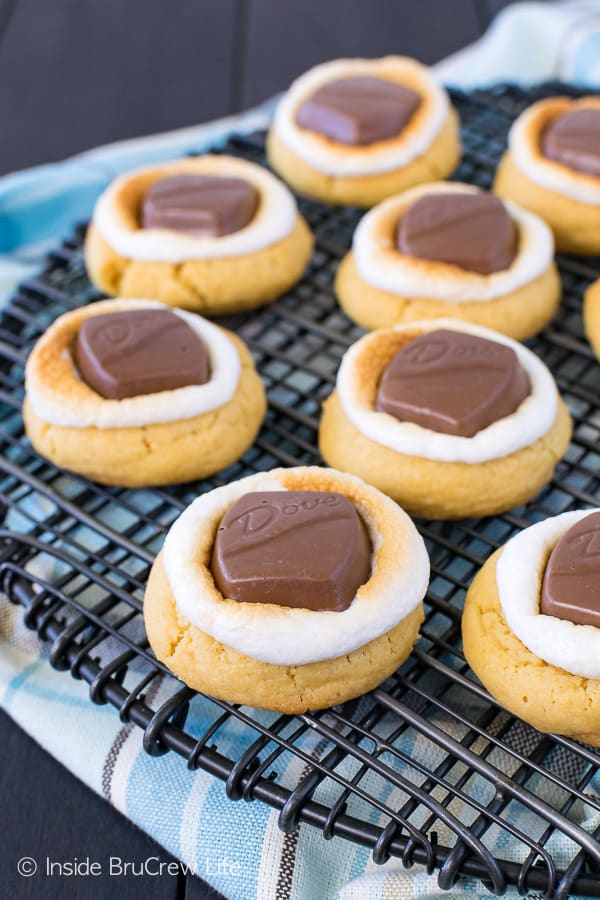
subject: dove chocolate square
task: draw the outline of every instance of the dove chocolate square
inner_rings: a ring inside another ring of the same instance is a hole
[[[142,205],[142,227],[168,229],[184,232],[200,238],[223,236],[239,231],[253,219],[259,204],[259,194],[255,187],[244,179],[221,176],[179,174],[157,181],[145,194]]]
[[[418,200],[407,210],[398,223],[396,239],[397,248],[405,255],[455,265],[465,270],[485,275],[508,268],[515,258],[517,246],[517,231],[502,201],[497,197],[484,193],[449,193],[428,194]]]
[[[541,137],[541,150],[546,157],[585,174],[600,177],[600,108],[580,108],[560,115],[553,119],[543,131]]]
[[[421,98],[417,92],[398,83],[371,76],[354,76],[330,81],[318,88],[298,109],[296,121],[300,127],[316,132],[338,143],[354,146],[367,145],[397,137],[409,121],[420,104]]]
[[[371,546],[365,525],[350,500],[338,492],[302,491],[248,492],[226,512],[217,530],[212,556],[211,567],[215,582],[223,597],[243,602],[261,603],[314,610],[342,611],[350,605],[359,587],[369,579],[371,568]]]
[[[587,516],[567,531],[558,541],[550,554],[544,574],[540,607],[540,613],[579,624],[600,627],[600,512]]]
[[[115,400],[206,383],[210,376],[208,351],[199,337],[181,317],[170,311],[148,308],[92,316],[84,320],[78,332],[75,347],[75,361],[83,380],[102,397]]]
[[[387,413],[404,422],[411,422],[440,433],[469,437],[496,421],[514,412],[530,391],[529,379],[511,347],[464,332],[441,329],[421,335],[402,347],[383,371],[376,395],[375,410]]]

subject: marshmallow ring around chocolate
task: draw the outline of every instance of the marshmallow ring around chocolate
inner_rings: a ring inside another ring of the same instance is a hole
[[[437,83],[427,67],[407,57],[390,56],[379,59],[343,59],[331,61],[315,67],[298,78],[280,101],[268,136],[267,147],[270,162],[275,170],[298,192],[331,203],[364,206],[371,206],[390,195],[419,183],[447,177],[458,165],[461,152],[458,117],[450,105],[446,91]],[[416,91],[421,96],[421,104],[400,134],[396,137],[367,146],[346,146],[296,125],[296,113],[303,102],[316,90],[327,82],[342,78],[365,75],[378,77],[399,83]]]
[[[165,308],[155,301],[117,299],[98,302],[64,314],[57,319],[35,345],[27,361],[25,379],[24,421],[27,434],[37,451],[62,467],[103,483],[134,487],[175,483],[208,476],[238,459],[252,443],[264,416],[266,405],[264,390],[247,348],[235,335],[193,314],[178,310],[173,311],[195,331],[208,349],[212,376],[207,383],[118,400],[106,400],[82,380],[74,362],[73,347],[79,327],[87,317],[126,310]]]
[[[597,509],[565,513],[530,526],[510,540],[487,561],[472,583],[467,594],[462,624],[464,651],[470,666],[490,692],[508,709],[541,731],[568,735],[600,747],[600,630],[592,626],[578,625],[539,613],[542,580],[548,558],[555,544],[568,529]]]
[[[163,550],[152,567],[144,601],[144,616],[149,640],[158,658],[190,686],[226,700],[290,712],[329,706],[370,690],[392,673],[409,655],[423,617],[422,602],[429,580],[429,562],[423,541],[406,514],[383,495],[357,478],[320,467],[301,467],[260,473],[217,489],[196,499],[170,528]],[[244,494],[256,490],[308,490],[339,491],[348,497],[356,506],[368,530],[373,548],[371,575],[345,611],[338,612],[282,607],[271,604],[244,603],[224,598],[217,589],[209,566],[215,532],[225,512]]]
[[[509,148],[502,158],[495,176],[494,192],[503,198],[513,200],[545,220],[554,233],[557,250],[584,255],[600,253],[600,178],[577,171],[544,156],[540,148],[540,137],[547,124],[558,115],[579,109],[600,109],[600,97],[586,97],[576,100],[565,97],[554,97],[536,103],[523,112],[514,123],[509,134]]]
[[[209,314],[225,313],[259,306],[274,299],[294,284],[301,276],[312,252],[313,241],[309,228],[297,209],[295,199],[287,188],[266,169],[247,161],[225,156],[206,155],[139,169],[115,180],[98,199],[86,238],[85,259],[90,278],[103,292],[124,297],[143,297]],[[249,182],[260,194],[259,206],[252,220],[239,231],[222,236],[201,238],[169,229],[139,227],[139,209],[145,192],[161,179],[180,174],[236,177]]]
[[[448,182],[420,186],[388,199],[364,215],[355,232],[352,249],[341,262],[336,278],[335,288],[341,306],[352,319],[367,329],[388,327],[397,323],[448,316],[492,328],[520,341],[540,331],[554,315],[560,299],[560,281],[553,257],[553,234],[542,220],[512,203],[506,203],[507,210],[519,232],[519,247],[510,268],[486,275],[464,270],[455,265],[403,255],[394,245],[394,228],[404,212],[422,197],[434,194],[477,193],[478,189],[470,185]]]
[[[517,506],[533,497],[550,480],[556,463],[568,448],[571,432],[571,419],[548,370],[538,358],[523,346],[490,330],[454,320],[435,320],[408,324],[374,332],[362,338],[347,351],[338,372],[336,387],[324,405],[319,434],[320,451],[328,464],[363,478],[393,498],[412,514],[434,518],[451,518],[494,514]],[[532,391],[514,413],[501,419],[469,438],[439,433],[413,423],[397,421],[393,416],[374,410],[376,391],[382,373],[397,351],[412,339],[439,328],[452,329],[473,334],[511,346],[529,378]]]

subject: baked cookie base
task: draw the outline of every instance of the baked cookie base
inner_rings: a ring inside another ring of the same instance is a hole
[[[403,454],[375,442],[360,432],[347,416],[335,389],[324,404],[319,433],[319,445],[322,456],[331,467],[357,475],[392,498],[412,515],[436,519],[449,519],[493,515],[519,506],[534,497],[551,478],[556,464],[568,447],[572,429],[571,418],[563,401],[559,398],[556,418],[548,433],[532,444],[504,457],[476,464],[432,460]]]
[[[272,301],[284,293],[300,279],[312,254],[313,244],[312,233],[302,216],[298,215],[293,230],[285,239],[254,253],[236,257],[194,260],[178,264],[132,260],[120,256],[104,239],[93,224],[89,225],[84,248],[85,262],[90,279],[104,293],[110,295],[158,300],[168,305],[184,308],[206,315],[224,314],[253,309]]]
[[[192,624],[179,613],[160,553],[151,569],[144,600],[144,618],[149,641],[158,659],[191,688],[223,700],[290,714],[325,708],[349,700],[375,688],[398,668],[410,654],[424,617],[422,604],[391,630],[345,656],[297,666],[276,665],[256,660],[216,640]]]
[[[584,295],[583,312],[584,325],[587,338],[591,345],[596,356],[600,359],[600,279],[589,286]]]
[[[554,233],[557,251],[581,255],[595,255],[600,253],[600,206],[582,203],[564,195],[541,186],[530,180],[515,164],[509,152],[506,152],[500,162],[496,173],[493,190],[497,195],[505,199],[512,200],[545,220]]]
[[[267,156],[274,170],[297,192],[328,204],[368,207],[375,205],[387,197],[422,183],[444,179],[452,173],[459,164],[462,151],[459,132],[459,121],[457,113],[451,108],[445,123],[425,154],[417,157],[407,165],[399,169],[372,175],[348,177],[338,177],[324,173],[312,168],[283,143],[272,128],[267,136]]]
[[[600,746],[600,680],[588,679],[574,675],[546,662],[530,651],[510,629],[504,617],[500,603],[496,578],[496,563],[503,549],[499,549],[485,564],[473,581],[467,593],[462,623],[463,646],[468,663],[489,692],[508,710],[541,731],[562,734],[595,746]]]
[[[248,350],[236,336],[228,332],[237,349],[242,364],[237,391],[228,403],[209,412],[194,417],[157,424],[125,428],[69,427],[48,423],[36,414],[26,396],[23,408],[25,431],[36,451],[60,467],[84,476],[99,483],[124,487],[142,487],[174,484],[207,477],[235,462],[252,444],[266,412],[265,392]]]
[[[491,300],[457,303],[427,298],[405,297],[373,287],[361,278],[351,250],[341,262],[336,275],[335,290],[341,306],[350,318],[367,330],[389,327],[402,323],[444,317],[449,317],[491,328],[518,340],[524,340],[540,332],[553,317],[559,305],[561,293],[561,282],[556,266],[553,262],[540,276],[511,293]]]

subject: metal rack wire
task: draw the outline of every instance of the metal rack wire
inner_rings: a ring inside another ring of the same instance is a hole
[[[316,434],[320,405],[332,388],[342,352],[360,333],[337,307],[332,291],[333,274],[361,214],[302,201],[302,207],[317,237],[317,248],[308,274],[292,292],[262,311],[226,320],[249,343],[269,393],[269,413],[257,442],[239,463],[208,481],[176,488],[131,491],[103,487],[58,470],[35,453],[24,436],[20,411],[24,361],[33,342],[59,313],[98,298],[85,276],[81,253],[82,230],[51,254],[41,276],[24,283],[0,319],[0,495],[6,527],[0,533],[0,585],[12,600],[23,605],[26,623],[50,644],[50,663],[89,683],[91,700],[114,705],[122,718],[144,729],[144,747],[152,755],[171,751],[224,780],[230,799],[262,800],[280,810],[280,827],[289,832],[301,821],[372,848],[377,863],[393,857],[439,870],[440,887],[449,888],[461,873],[477,876],[497,894],[510,884],[560,899],[575,893],[600,896],[600,795],[593,784],[600,767],[600,753],[566,738],[543,735],[506,713],[475,681],[460,650],[460,618],[465,589],[484,560],[515,531],[536,520],[576,506],[596,505],[600,487],[600,369],[582,335],[581,295],[590,280],[600,276],[600,260],[559,259],[565,293],[560,314],[532,346],[551,368],[576,422],[573,442],[552,483],[528,506],[496,518],[447,523],[419,522],[432,559],[432,578],[422,636],[408,662],[376,692],[342,707],[293,717],[236,707],[195,694],[173,678],[148,649],[140,613],[146,576],[168,526],[199,491],[272,466],[317,463]],[[456,177],[488,187],[512,119],[531,101],[567,88],[551,84],[531,92],[509,87],[453,97],[462,119],[466,155]],[[264,162],[262,135],[230,140],[226,151]],[[239,745],[241,733],[245,750],[231,753],[233,732]]]

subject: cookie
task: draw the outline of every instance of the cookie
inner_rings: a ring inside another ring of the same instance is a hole
[[[584,295],[583,312],[584,325],[587,338],[590,343],[595,354],[600,360],[600,280],[597,280],[588,287]]]
[[[508,148],[501,160],[495,177],[494,191],[503,198],[514,201],[544,219],[554,232],[557,249],[569,253],[587,255],[600,253],[600,98],[591,96],[578,99],[563,97],[552,97],[534,104],[519,116],[510,130]]]
[[[339,59],[316,66],[295,81],[279,103],[267,141],[267,150],[270,164],[297,192],[327,203],[368,207],[391,195],[415,185],[447,177],[459,164],[461,153],[458,118],[444,89],[438,85],[429,69],[408,57],[390,56],[379,59]]]
[[[422,602],[429,579],[429,562],[423,542],[408,516],[390,500],[360,480],[326,468],[300,467],[260,473],[218,488],[197,498],[171,527],[150,574],[144,600],[144,617],[148,638],[157,658],[192,688],[227,701],[291,713],[328,707],[355,697],[379,685],[409,656],[423,619]]]
[[[370,333],[351,346],[342,359],[333,393],[325,400],[319,431],[319,447],[327,464],[359,476],[400,503],[411,514],[435,519],[490,515],[512,509],[533,498],[551,478],[555,466],[568,447],[573,424],[548,369],[530,350],[503,335],[468,323],[448,319],[417,322]],[[385,407],[387,379],[389,392],[400,407],[396,414]],[[514,379],[506,379],[511,368]]]
[[[554,248],[551,231],[540,218],[510,202],[503,203],[471,185],[456,183],[439,183],[420,186],[385,201],[365,215],[355,231],[351,250],[343,259],[336,274],[335,289],[341,306],[351,319],[368,330],[427,318],[450,317],[492,328],[518,340],[523,340],[539,332],[552,318],[560,302],[560,278],[553,258]]]
[[[236,157],[206,155],[143,168],[116,179],[98,199],[85,241],[85,260],[89,277],[103,293],[125,297],[143,297],[209,315],[222,314],[256,308],[277,298],[299,280],[312,254],[313,237],[289,190],[264,168]]]
[[[484,685],[503,706],[541,731],[561,734],[600,747],[600,629],[598,625],[598,598],[600,594],[600,516],[596,510],[566,512],[533,525],[511,539],[485,563],[468,590],[462,622],[463,645],[468,663]],[[596,613],[590,621],[584,615],[591,610]],[[567,603],[562,607],[554,601],[561,598]],[[594,620],[596,624],[579,624]]]
[[[101,483],[130,487],[171,484],[206,477],[235,462],[253,442],[266,412],[265,392],[247,348],[235,335],[192,313],[170,309],[154,301],[117,299],[99,302],[61,315],[38,341],[27,360],[23,414],[26,432],[36,450],[57,465]]]

